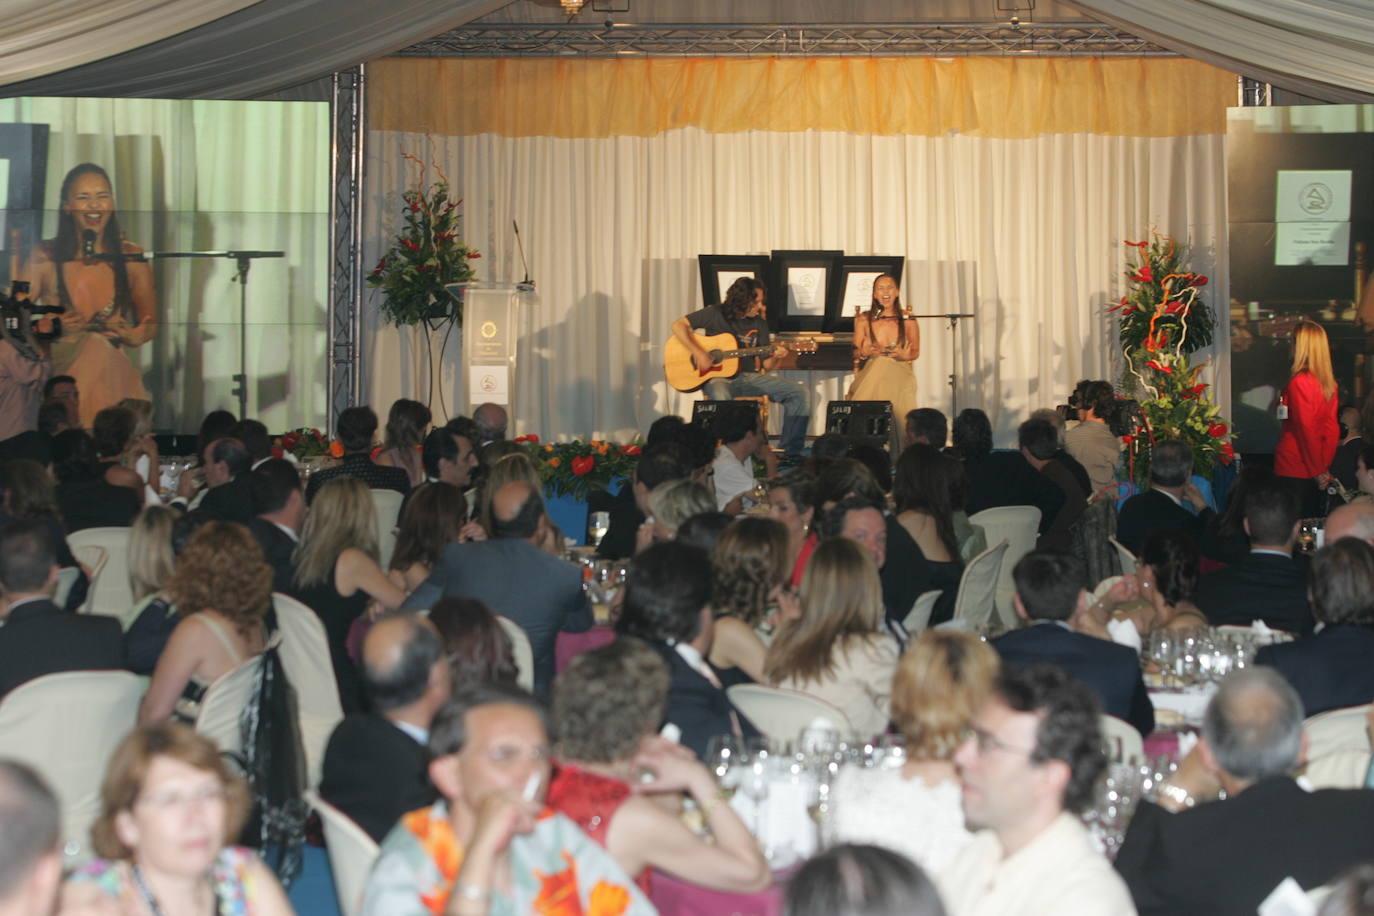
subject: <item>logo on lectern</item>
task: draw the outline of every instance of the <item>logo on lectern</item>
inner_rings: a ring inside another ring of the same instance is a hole
[[[489,320],[482,323],[479,329],[481,336],[485,339],[492,339],[498,334],[498,328],[495,322]]]

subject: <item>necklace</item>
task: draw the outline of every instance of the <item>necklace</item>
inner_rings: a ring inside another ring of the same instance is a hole
[[[167,916],[164,912],[146,881],[138,865],[133,865],[131,870],[133,878],[140,895],[153,916]],[[218,913],[218,906],[212,891],[211,915]]]

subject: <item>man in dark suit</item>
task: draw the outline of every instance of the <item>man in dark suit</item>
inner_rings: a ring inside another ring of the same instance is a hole
[[[645,447],[637,462],[631,479],[623,484],[621,491],[609,507],[609,527],[597,550],[599,556],[615,559],[629,557],[634,554],[637,534],[649,514],[649,494],[660,484],[688,476],[687,457],[681,445],[674,441],[659,441]]]
[[[732,734],[743,739],[759,735],[753,724],[733,707],[708,657],[713,639],[713,618],[709,606],[712,575],[709,555],[702,549],[673,541],[653,545],[636,556],[627,579],[624,602],[616,627],[619,635],[642,639],[658,652],[669,668],[670,682],[664,721],[680,730],[679,742],[703,759],[711,737]]]
[[[1261,619],[1272,628],[1309,635],[1315,626],[1307,600],[1307,576],[1293,555],[1299,526],[1300,498],[1295,488],[1284,480],[1276,478],[1257,482],[1246,497],[1243,525],[1250,539],[1250,552],[1245,558],[1222,569],[1201,576],[1193,600],[1213,625],[1248,625]]]
[[[1149,534],[1161,529],[1181,529],[1189,533],[1196,542],[1200,542],[1208,522],[1214,513],[1197,487],[1191,481],[1193,462],[1191,450],[1185,443],[1175,440],[1157,442],[1150,453],[1150,490],[1132,497],[1123,505],[1117,523],[1117,539],[1132,552],[1138,554]],[[1195,508],[1196,514],[1184,506],[1185,501]]]
[[[284,459],[269,458],[249,473],[250,486],[255,517],[250,520],[248,527],[263,549],[264,559],[273,569],[273,591],[289,592],[293,584],[294,572],[293,554],[299,542],[299,533],[306,514],[306,506],[297,469]]]
[[[1307,717],[1329,710],[1366,704],[1374,700],[1374,618],[1374,549],[1360,539],[1346,537],[1317,552],[1312,563],[1311,588],[1312,612],[1325,626],[1315,635],[1289,642],[1260,647],[1254,662],[1276,668],[1299,694]]]
[[[371,452],[378,423],[377,416],[369,406],[347,407],[338,416],[337,433],[344,450],[342,461],[339,465],[312,474],[306,493],[307,501],[311,501],[322,485],[337,477],[347,476],[359,478],[371,489],[392,489],[404,495],[410,491],[409,476],[404,468],[383,466],[372,462]]]
[[[1069,623],[1076,614],[1086,613],[1089,598],[1084,588],[1082,564],[1065,551],[1035,550],[1023,557],[1012,570],[1016,593],[1013,600],[1017,615],[1030,624],[990,641],[1006,665],[1020,668],[1047,661],[1059,666],[1094,691],[1105,713],[1128,722],[1145,735],[1154,729],[1154,711],[1143,682],[1138,655],[1131,648],[1074,631]]]
[[[203,455],[205,481],[208,488],[196,508],[221,520],[247,525],[253,516],[252,499],[249,483],[250,457],[242,442],[232,438],[223,438],[212,441],[206,448]]]
[[[1307,754],[1301,702],[1291,687],[1271,668],[1260,666],[1230,674],[1208,705],[1198,746],[1162,787],[1159,804],[1141,801],[1114,864],[1127,882],[1141,916],[1188,914],[1212,916],[1253,916],[1258,906],[1285,878],[1292,877],[1305,891],[1325,884],[1352,865],[1374,859],[1374,791],[1326,789],[1307,793],[1290,776]],[[1228,793],[1225,801],[1210,801],[1222,788]]]
[[[1051,480],[1032,466],[1020,452],[992,452],[978,459],[964,462],[969,482],[966,510],[970,516],[987,508],[1030,505],[1039,508],[1041,515],[1038,531],[1042,536],[1049,531],[1065,503],[1065,495]]]
[[[443,427],[434,429],[426,436],[422,448],[421,458],[426,481],[407,493],[398,512],[397,525],[402,519],[413,496],[427,484],[433,482],[445,482],[457,487],[466,493],[473,488],[479,468],[479,457],[476,445],[476,423],[462,416],[453,418]]]
[[[429,757],[426,750],[431,722],[450,695],[450,674],[442,640],[431,622],[416,614],[402,614],[380,620],[368,633],[363,645],[363,677],[373,713],[350,715],[340,722],[329,740],[323,762],[320,796],[349,816],[379,843],[404,813],[430,805],[438,795],[428,777]]]
[[[1059,450],[1058,434],[1053,424],[1046,420],[1033,418],[1021,424],[1018,430],[1018,443],[1023,459],[1061,492],[1063,496],[1062,506],[1046,528],[1042,525],[1042,533],[1037,541],[1038,548],[1070,549],[1071,529],[1086,509],[1088,494],[1069,469],[1055,457]]]
[[[13,521],[0,530],[0,588],[3,592],[5,625],[0,628],[0,699],[18,686],[43,675],[69,671],[118,669],[123,666],[122,632],[117,619],[96,615],[76,615],[59,609],[51,599],[59,574],[51,535],[42,519]]]
[[[548,522],[541,495],[525,482],[512,482],[495,491],[492,504],[494,536],[488,541],[447,544],[428,579],[413,591],[401,608],[409,610],[428,609],[442,597],[469,597],[483,601],[493,612],[515,621],[529,636],[534,662],[534,692],[546,697],[554,675],[556,637],[559,631],[582,632],[592,627],[594,620],[578,568],[536,547],[543,538]]]

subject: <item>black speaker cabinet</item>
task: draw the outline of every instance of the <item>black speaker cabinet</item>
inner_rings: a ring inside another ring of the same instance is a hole
[[[864,444],[885,449],[890,444],[893,428],[893,411],[890,401],[832,401],[827,404],[825,431],[845,437],[853,444]]]
[[[748,416],[753,423],[757,423],[759,414],[759,404],[754,400],[700,400],[693,403],[692,423],[701,427],[713,436],[719,436],[718,427],[725,416]]]

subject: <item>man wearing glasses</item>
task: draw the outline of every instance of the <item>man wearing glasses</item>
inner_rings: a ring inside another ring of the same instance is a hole
[[[1077,814],[1091,804],[1095,784],[1105,765],[1098,721],[1099,709],[1088,689],[1051,664],[1004,671],[991,697],[985,702],[954,758],[960,774],[963,808],[968,827],[981,830],[941,877],[941,891],[950,916],[1079,916],[1122,916],[1136,912],[1126,885],[1092,843]]]

